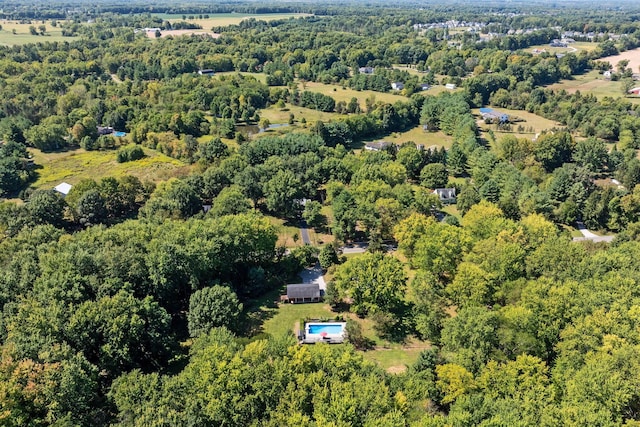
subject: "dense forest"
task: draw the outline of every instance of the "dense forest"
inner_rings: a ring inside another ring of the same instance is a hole
[[[612,65],[603,58],[640,47],[640,11],[630,2],[605,11],[603,5],[535,3],[418,5],[277,3],[267,6],[250,2],[186,5],[102,2],[92,6],[69,3],[5,2],[1,25],[32,29],[29,42],[0,45],[0,337],[0,424],[10,426],[475,426],[640,426],[640,103],[628,95],[638,74],[624,60]],[[331,318],[347,322],[348,344],[300,345],[289,324],[286,333],[270,333],[260,304],[277,299],[285,285],[299,281],[298,273],[318,261],[328,281],[324,302]],[[384,349],[379,343],[421,344],[414,357],[393,372],[367,356]],[[594,72],[602,81],[605,72],[624,90],[604,95],[552,87]],[[520,122],[480,117],[479,108],[490,106],[542,118],[555,125],[527,134]],[[112,157],[111,170],[54,170],[57,158],[94,154]],[[588,47],[564,53],[531,51],[564,37],[567,30]],[[163,176],[152,164],[141,175],[132,167],[162,156],[181,167]],[[298,224],[326,237],[316,245],[298,241]],[[44,174],[74,183],[64,196],[42,180]],[[434,189],[455,189],[456,205],[444,204]],[[574,239],[582,225],[598,233],[598,239]],[[248,16],[234,24],[214,20],[215,14]],[[296,229],[293,243],[282,235],[283,226]],[[0,26],[0,42],[17,34]],[[414,141],[389,142],[413,131]],[[346,253],[354,243],[363,253]],[[61,38],[47,40],[54,28]]]

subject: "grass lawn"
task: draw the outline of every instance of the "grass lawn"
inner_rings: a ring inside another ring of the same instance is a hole
[[[417,144],[422,144],[426,148],[430,147],[434,145],[450,148],[453,142],[453,138],[440,131],[436,132],[428,132],[424,131],[421,125],[404,132],[397,132],[393,133],[388,136],[383,138],[384,140],[398,144],[411,141]]]
[[[266,74],[262,73],[238,72],[240,71],[231,71],[227,72],[216,72],[214,76],[214,77],[225,76],[234,76],[239,74],[245,76],[249,76],[254,78],[260,82],[266,84]]]
[[[230,13],[222,13],[218,14],[209,14],[209,18],[198,18],[198,14],[155,14],[154,16],[171,22],[182,21],[193,22],[199,24],[203,29],[207,30],[217,26],[223,26],[236,25],[243,21],[243,20],[253,18],[257,20],[270,21],[280,19],[297,18],[311,16],[310,14],[280,14],[276,13],[266,14],[252,14]],[[182,17],[186,15],[187,20]]]
[[[451,204],[449,205],[445,205],[440,211],[444,212],[449,215],[454,216],[461,220],[462,216],[458,210],[455,204]]]
[[[288,123],[290,114],[294,113],[294,127],[300,127],[304,128],[305,124],[299,122],[304,118],[306,121],[306,127],[313,125],[316,121],[321,120],[324,122],[341,118],[346,116],[328,112],[323,112],[307,108],[286,104],[284,109],[278,108],[274,105],[259,111],[260,117],[268,119],[270,123],[279,124]]]
[[[98,180],[110,176],[118,177],[126,175],[133,175],[144,181],[160,182],[175,176],[183,176],[189,173],[190,167],[182,162],[147,148],[143,148],[147,157],[136,161],[121,163],[116,163],[116,150],[108,151],[87,151],[79,149],[62,152],[44,153],[39,150],[31,149],[36,165],[37,179],[32,186],[36,188],[45,188],[52,187],[63,181],[73,184],[89,178]]]
[[[333,318],[338,314],[332,312],[329,305],[320,303],[312,304],[278,304],[277,308],[262,307],[261,309],[268,312],[265,314],[272,315],[263,323],[263,331],[268,334],[274,336],[278,336],[289,332],[293,332],[296,325],[300,320],[306,317],[313,318]]]
[[[413,347],[409,347],[398,346],[394,348],[382,348],[370,351],[364,352],[364,357],[369,360],[375,363],[390,373],[401,373],[405,371],[407,366],[414,364],[417,360],[420,352],[430,347],[427,344],[422,346]]]
[[[43,23],[41,20],[33,20],[31,24],[22,24],[16,21],[12,21],[0,20],[0,25],[2,25],[2,30],[0,30],[0,45],[10,46],[31,43],[45,42],[62,41],[72,41],[77,37],[63,37],[60,25],[53,27],[50,20]],[[46,26],[45,35],[32,35],[28,27],[33,26],[37,29],[41,24]],[[12,33],[15,29],[15,34]]]
[[[394,103],[398,101],[402,101],[406,102],[409,99],[404,96],[391,93],[385,93],[367,90],[359,91],[348,88],[344,88],[340,85],[326,84],[315,82],[307,82],[303,84],[300,84],[300,90],[305,90],[322,93],[322,94],[330,96],[337,102],[343,101],[347,103],[354,97],[358,99],[361,107],[364,110],[366,106],[365,101],[367,98],[373,96],[376,101],[381,101],[385,103]]]
[[[553,121],[529,112],[521,110],[513,110],[501,108],[496,108],[496,110],[507,114],[518,121],[512,123],[512,131],[508,132],[497,129],[497,125],[493,124],[489,125],[484,123],[480,116],[479,109],[472,109],[472,113],[478,117],[478,126],[481,132],[493,131],[497,140],[503,136],[508,134],[516,136],[518,138],[533,138],[538,133],[556,127],[565,127],[561,123]],[[523,131],[519,132],[517,130],[519,126],[523,126]],[[489,140],[488,136],[484,136],[485,139]],[[533,132],[529,129],[533,127]]]
[[[271,216],[267,216],[271,224],[275,226],[278,235],[277,246],[283,246],[291,248],[301,246],[303,245],[302,239],[300,235],[300,231],[298,225],[287,222],[285,220]],[[295,237],[293,236],[297,236],[297,242]]]

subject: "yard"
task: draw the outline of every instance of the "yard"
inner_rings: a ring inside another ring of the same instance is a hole
[[[61,152],[45,153],[35,149],[31,149],[36,165],[37,179],[32,186],[36,188],[50,188],[64,181],[72,184],[76,184],[84,179],[99,179],[109,176],[119,177],[126,175],[133,175],[144,181],[158,182],[176,176],[183,176],[189,173],[190,166],[150,149],[144,148],[146,157],[136,161],[121,163],[116,163],[116,150],[108,151],[87,151],[80,149]]]
[[[538,115],[521,110],[513,110],[501,108],[495,108],[496,111],[507,114],[513,122],[511,123],[512,131],[506,131],[498,130],[495,124],[486,124],[480,117],[479,109],[472,109],[472,113],[479,117],[478,126],[482,132],[487,132],[492,129],[497,139],[507,134],[511,134],[519,138],[532,138],[543,131],[564,126],[562,124],[545,118]],[[518,131],[520,125],[523,129]],[[486,134],[484,139],[487,139]]]

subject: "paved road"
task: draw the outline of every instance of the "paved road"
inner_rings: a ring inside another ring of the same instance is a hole
[[[592,232],[588,230],[582,221],[577,221],[577,229],[582,233],[583,237],[576,237],[572,239],[575,241],[579,241],[590,240],[594,242],[611,242],[616,236],[599,236]]]
[[[300,273],[303,283],[318,283],[320,291],[326,291],[326,284],[322,274],[322,270],[320,264],[316,263],[314,267],[310,267],[306,268]]]
[[[352,245],[339,248],[342,252],[344,254],[350,254],[363,253],[367,251],[368,245],[366,242],[360,242],[358,243],[353,243]]]
[[[300,232],[302,240],[305,245],[311,245],[311,242],[308,229],[308,226],[304,220],[303,219],[300,223]]]

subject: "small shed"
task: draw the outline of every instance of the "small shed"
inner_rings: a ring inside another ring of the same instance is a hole
[[[443,204],[452,204],[456,203],[456,192],[455,188],[441,188],[433,190],[433,194],[437,195]]]
[[[65,182],[63,182],[53,188],[55,191],[63,195],[64,196],[68,195],[72,187],[72,185]]]
[[[287,285],[287,294],[282,299],[283,301],[293,303],[307,303],[320,302],[321,298],[320,288],[318,283],[307,283],[303,284],[295,284]]]

